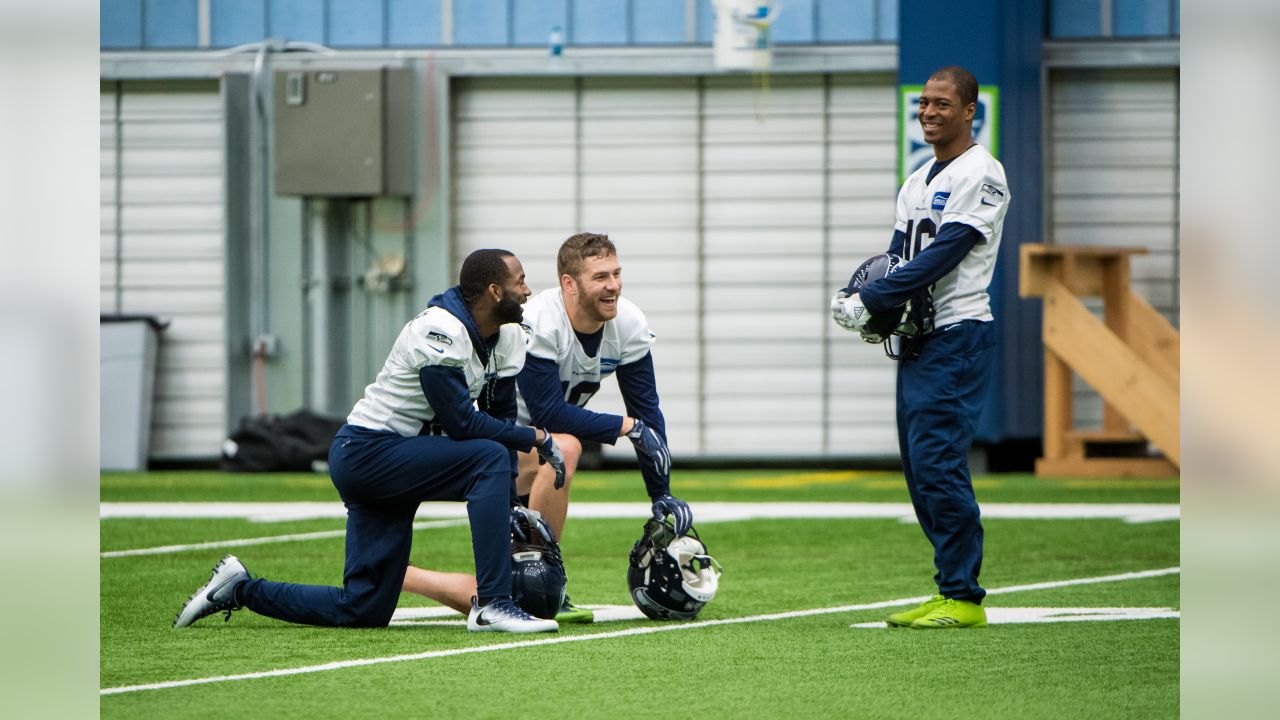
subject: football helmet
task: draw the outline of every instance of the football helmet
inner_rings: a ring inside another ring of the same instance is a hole
[[[894,335],[905,340],[932,333],[934,312],[931,289],[922,290],[902,305],[878,316],[868,312],[858,296],[863,287],[872,282],[892,274],[906,262],[899,255],[884,253],[867,258],[853,273],[847,286],[833,296],[831,307],[833,318],[842,327],[859,333],[866,342],[874,344],[884,343],[886,354],[893,358],[912,354],[914,343],[894,345],[891,341]]]
[[[563,602],[567,579],[559,547],[553,532],[537,511],[522,507],[513,508],[511,520],[512,534],[512,583],[513,599],[524,611],[538,618],[553,619],[559,611]]]
[[[631,550],[627,578],[633,602],[649,618],[655,620],[690,620],[696,618],[704,606],[715,597],[722,569],[720,564],[709,555],[696,530],[690,529],[691,535],[677,537],[670,523],[650,518],[645,524],[643,534]]]

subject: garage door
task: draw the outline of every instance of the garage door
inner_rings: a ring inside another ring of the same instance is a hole
[[[861,259],[886,247],[894,211],[894,90],[891,76],[773,76],[766,89],[745,78],[469,79],[456,82],[454,100],[454,269],[474,248],[502,246],[521,256],[534,291],[555,285],[554,254],[562,240],[577,231],[605,232],[620,246],[626,294],[644,309],[659,339],[654,354],[673,453],[683,457],[800,456],[893,456],[898,452],[893,424],[893,366],[879,351],[834,328],[826,313],[829,297]],[[621,400],[612,382],[592,404],[592,409],[622,413]]]
[[[155,459],[214,458],[225,432],[225,356],[223,252],[222,113],[217,83],[108,83],[101,84],[101,311],[105,314],[154,314],[172,322],[161,337],[150,455]]]
[[[1132,287],[1177,327],[1179,323],[1178,146],[1178,72],[1173,69],[1156,71],[1136,70],[1062,70],[1051,75],[1050,160],[1050,229],[1052,241],[1063,244],[1145,247],[1150,252],[1132,258]],[[1096,393],[1077,381],[1075,410],[1077,426],[1099,426],[1102,421],[1102,403]]]

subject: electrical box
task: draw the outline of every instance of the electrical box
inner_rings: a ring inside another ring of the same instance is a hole
[[[412,75],[410,70],[385,68],[378,70],[316,70],[276,71],[274,80],[275,186],[276,194],[312,196],[355,196],[412,195],[413,189],[414,149],[410,114],[414,105]]]

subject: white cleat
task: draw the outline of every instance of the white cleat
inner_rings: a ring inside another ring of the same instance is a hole
[[[252,578],[244,566],[234,555],[226,555],[213,569],[210,580],[190,597],[173,622],[174,628],[185,627],[204,617],[220,612],[225,612],[225,621],[230,618],[231,612],[240,608],[234,597],[236,587]]]
[[[477,600],[473,596],[467,623],[468,630],[472,632],[498,632],[519,633],[558,632],[558,623],[554,620],[547,620],[536,618],[526,612],[510,599],[497,600],[481,608],[477,604]]]

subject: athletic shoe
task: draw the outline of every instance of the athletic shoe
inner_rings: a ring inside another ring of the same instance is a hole
[[[526,612],[509,598],[496,600],[483,607],[478,607],[476,598],[472,596],[472,604],[467,623],[468,630],[474,632],[498,632],[521,633],[552,632],[558,631],[557,621],[536,618]]]
[[[591,610],[573,605],[566,594],[561,606],[554,619],[559,623],[579,624],[592,623],[594,619],[594,614]]]
[[[981,605],[967,601],[948,598],[923,617],[916,620],[911,624],[912,629],[920,629],[977,628],[987,626],[987,620],[985,610]]]
[[[887,616],[885,622],[889,627],[910,627],[914,621],[925,616],[946,599],[940,594],[936,594],[928,600],[916,607]]]
[[[174,628],[185,627],[204,617],[220,612],[225,612],[224,620],[229,620],[231,613],[241,607],[236,601],[235,596],[236,587],[252,578],[244,566],[234,555],[226,555],[213,569],[210,580],[190,597],[173,622]]]

